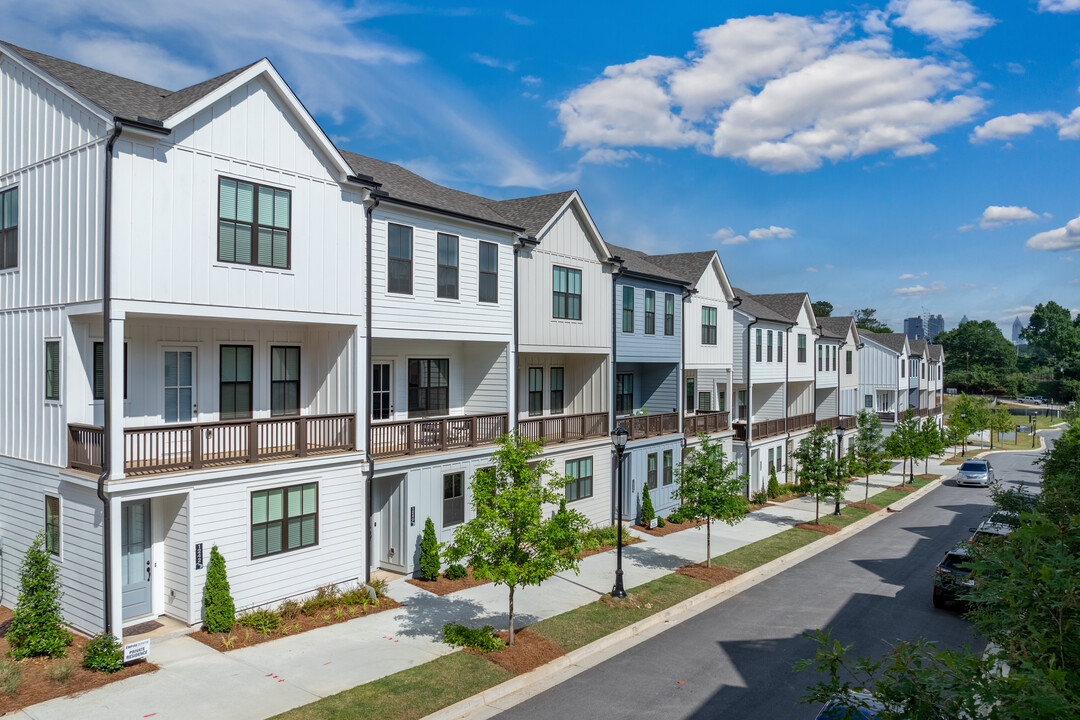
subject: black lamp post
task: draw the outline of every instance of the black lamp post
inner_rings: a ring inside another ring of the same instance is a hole
[[[963,447],[961,455],[966,457],[966,441],[967,433],[966,416],[966,412],[961,412],[960,416],[962,421],[962,429],[964,433],[962,441],[963,443]]]
[[[840,477],[841,469],[842,443],[846,429],[841,422],[836,428],[837,448],[837,463],[836,467],[837,475],[837,494],[835,498],[835,507],[833,516],[841,516],[840,499]]]
[[[611,597],[625,598],[626,594],[623,584],[622,555],[623,476],[623,465],[622,460],[625,447],[628,437],[628,432],[625,428],[620,426],[615,429],[612,434],[612,439],[616,452],[616,459],[618,467],[617,496],[617,565],[614,588],[611,592]]]
[[[1033,412],[1030,416],[1031,424],[1032,448],[1034,449],[1036,446],[1036,424],[1037,416]]]

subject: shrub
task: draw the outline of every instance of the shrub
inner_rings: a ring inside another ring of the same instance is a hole
[[[469,628],[457,623],[449,623],[443,626],[444,642],[456,647],[469,647],[477,650],[482,653],[501,650],[506,647],[505,642],[496,635],[493,626],[487,625],[479,629]]]
[[[251,610],[237,618],[237,623],[242,626],[249,628],[260,634],[267,635],[271,634],[281,626],[282,616],[278,611],[267,609]]]
[[[279,605],[277,611],[283,620],[294,620],[301,614],[302,608],[301,604],[294,600],[286,600]]]
[[[447,579],[454,580],[464,579],[467,575],[467,570],[462,564],[450,564],[444,573]]]
[[[670,513],[667,518],[668,522],[675,524],[679,524],[685,522],[686,518],[682,515],[682,509],[681,507]]]
[[[318,612],[332,607],[339,602],[340,593],[335,586],[324,586],[317,589],[316,594],[308,598],[303,602],[301,612],[307,616],[311,616]]]
[[[22,671],[22,666],[12,661],[0,662],[0,691],[10,695],[15,695],[17,690]]]
[[[110,673],[117,672],[123,668],[123,650],[119,641],[111,634],[103,634],[90,639],[83,648],[83,658],[82,667],[97,672]]]
[[[779,484],[777,478],[775,468],[770,469],[770,476],[768,484],[768,497],[771,499],[779,497],[781,493]]]
[[[230,592],[230,587],[227,577],[225,560],[215,544],[211,550],[204,593],[204,619],[208,631],[212,633],[231,631],[235,621],[235,604]]]
[[[646,484],[643,490],[641,512],[641,525],[644,527],[650,527],[651,523],[656,517],[656,515],[652,504],[648,485]]]
[[[370,578],[368,585],[375,590],[377,597],[385,597],[388,589],[388,581],[382,578]]]
[[[70,660],[66,660],[54,664],[46,669],[46,675],[53,681],[61,685],[66,684],[70,677],[74,669],[74,663]]]
[[[583,550],[597,550],[603,547],[610,546],[615,546],[617,543],[617,528],[614,524],[609,526],[591,528],[582,534],[583,544]]]
[[[664,518],[662,516],[657,518],[658,522],[658,527],[662,528],[666,526],[666,522]]]
[[[439,554],[438,542],[432,518],[428,517],[425,522],[420,548],[420,578],[427,581],[434,581],[438,579],[441,564]]]
[[[754,492],[751,499],[754,504],[762,505],[769,501],[769,496],[768,492],[764,490]]]
[[[341,604],[348,605],[362,605],[364,606],[374,604],[375,600],[370,597],[368,587],[361,583],[357,583],[354,587],[341,593],[339,600]]]
[[[25,658],[37,656],[60,657],[66,655],[66,647],[72,643],[72,636],[63,625],[60,599],[62,595],[59,579],[59,570],[52,561],[50,553],[45,548],[45,537],[42,531],[35,538],[28,549],[19,572],[20,580],[20,591],[16,607],[6,637],[10,648],[8,653],[15,658]]]

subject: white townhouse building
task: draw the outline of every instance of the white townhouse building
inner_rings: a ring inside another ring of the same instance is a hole
[[[906,335],[899,333],[877,333],[860,329],[859,336],[863,346],[860,352],[859,381],[859,394],[862,399],[860,409],[868,409],[877,412],[882,422],[883,432],[890,435],[898,420],[903,420],[903,414],[908,408],[909,391],[907,370],[909,347]]]
[[[159,614],[197,624],[210,549],[216,544],[227,558],[232,591],[239,607],[272,602],[324,585],[365,577],[365,436],[356,419],[366,412],[365,213],[373,186],[353,170],[266,60],[173,93],[0,42],[0,197],[14,233],[0,273],[0,533],[4,540],[0,597],[9,606],[16,600],[18,559],[41,528],[62,574],[65,616],[79,631],[113,630]]]
[[[841,424],[849,430],[854,429],[859,408],[858,389],[859,347],[858,334],[853,317],[818,317],[820,335],[817,341],[818,349],[816,353],[816,417],[819,423],[823,423],[834,429]],[[849,434],[847,445],[853,444],[854,434]]]

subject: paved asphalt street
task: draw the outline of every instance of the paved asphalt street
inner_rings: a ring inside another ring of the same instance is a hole
[[[810,670],[796,674],[791,669],[796,660],[813,655],[813,645],[800,634],[809,629],[832,627],[834,639],[854,644],[858,655],[878,655],[892,640],[925,637],[944,647],[983,647],[956,609],[936,610],[932,604],[932,568],[950,547],[965,538],[991,508],[988,489],[958,487],[950,480],[923,498],[844,542],[496,716],[505,720],[580,717],[596,720],[604,718],[695,718],[813,718],[819,707],[796,704],[805,687],[816,679]],[[1010,485],[1021,482],[1036,487],[1040,476],[1032,463],[1039,453],[1009,453],[990,456],[998,478]]]

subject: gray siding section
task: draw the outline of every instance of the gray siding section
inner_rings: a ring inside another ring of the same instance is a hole
[[[678,366],[674,364],[646,363],[617,363],[617,374],[632,373],[634,377],[634,410],[648,409],[651,414],[671,412],[678,407]]]
[[[745,385],[746,381],[745,377],[746,363],[746,331],[749,321],[739,313],[735,313],[734,318],[733,345],[733,353],[732,357],[733,369],[733,383]]]
[[[755,384],[753,388],[753,411],[752,415],[753,421],[779,419],[784,417],[784,396],[782,384]]]
[[[465,392],[465,414],[478,414],[506,412],[508,392],[507,361],[507,346],[490,343],[464,343],[463,360],[465,364],[464,374]]]
[[[834,387],[822,390],[820,389],[816,391],[816,419],[820,420],[835,417],[839,414],[838,409],[838,389]]]
[[[616,362],[679,362],[681,357],[681,329],[683,304],[679,290],[665,285],[635,278],[619,278],[616,282],[615,302],[616,308]],[[634,291],[634,333],[623,332],[622,315],[623,287],[632,287]],[[645,335],[645,289],[656,292],[656,321],[654,334]],[[675,295],[674,336],[664,336],[664,295],[668,293]]]
[[[187,494],[178,496],[169,496],[161,500],[163,527],[167,529],[163,540],[164,554],[164,583],[165,613],[186,622],[189,615],[190,603],[190,586],[188,574],[188,568],[192,566],[188,553],[189,499]]]
[[[681,460],[682,446],[681,438],[677,435],[641,442],[636,442],[624,453],[624,473],[624,491],[628,500],[624,507],[624,515],[636,521],[639,517],[644,488],[648,477],[648,455],[657,453],[657,489],[650,489],[650,497],[656,514],[665,516],[680,504],[674,492],[678,483],[673,481],[671,485],[663,486],[663,452],[669,449],[673,455],[674,467],[677,469]]]
[[[727,373],[721,369],[710,368],[696,370],[695,393],[695,405],[696,409],[716,410],[720,409],[718,403],[718,393],[727,393]],[[705,391],[710,392],[712,407],[708,408],[697,407],[697,397],[699,393]],[[725,396],[725,410],[730,410],[732,399]]]

